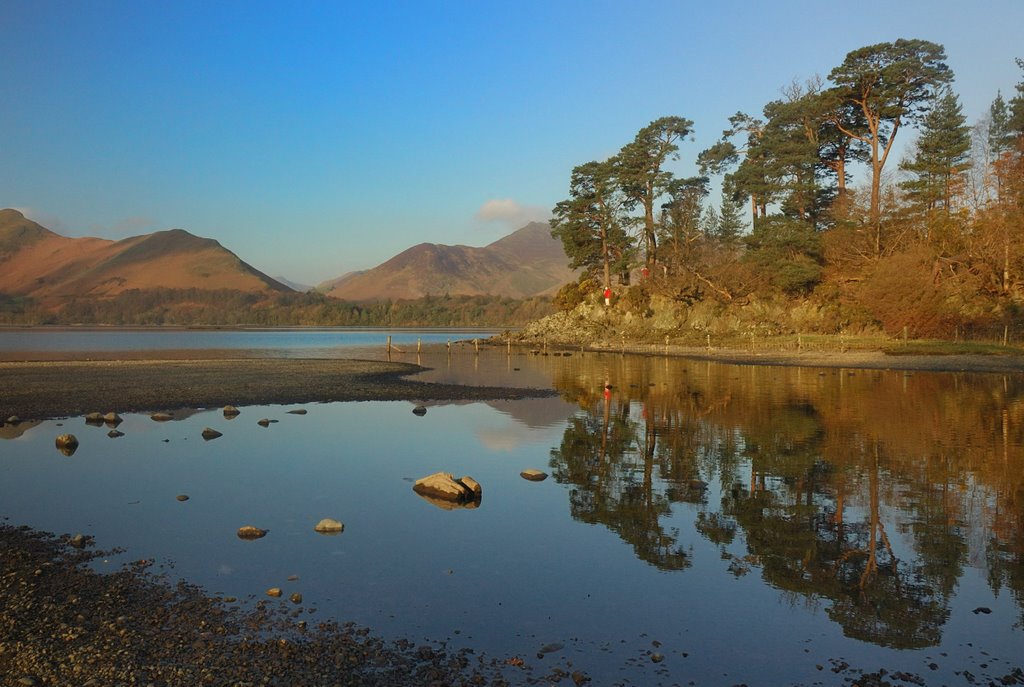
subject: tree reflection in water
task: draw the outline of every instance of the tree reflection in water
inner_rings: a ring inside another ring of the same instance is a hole
[[[850,637],[898,649],[938,645],[964,566],[986,566],[992,591],[1009,588],[1020,612],[1024,607],[1024,538],[1021,533],[1024,501],[1024,384],[1020,378],[874,371],[823,371],[736,366],[602,356],[599,373],[578,362],[555,379],[561,393],[582,409],[569,423],[559,447],[551,451],[551,469],[556,480],[569,486],[571,515],[582,522],[602,524],[632,546],[638,558],[669,572],[691,567],[694,536],[715,544],[730,574],[745,575],[757,569],[766,583],[797,598],[826,602],[826,612]],[[673,507],[693,509],[695,532],[680,531]],[[602,393],[601,376],[611,382],[614,392]]]

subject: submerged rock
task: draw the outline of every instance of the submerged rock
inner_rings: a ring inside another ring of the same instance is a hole
[[[421,416],[425,415],[427,411],[426,407],[422,406],[423,405],[418,405],[412,410],[413,414],[418,415],[416,416]]]
[[[340,521],[329,518],[324,518],[315,525],[314,530],[317,532],[325,534],[336,534],[341,533],[344,529],[344,525]]]
[[[303,408],[299,408],[301,409],[295,409],[287,411],[290,414],[299,415],[303,415],[307,414],[307,410]]]
[[[268,427],[271,422],[271,420],[267,418],[264,418],[257,421],[257,424],[263,427]]]
[[[112,429],[106,434],[111,438],[117,438],[121,437],[125,435],[124,433],[116,429]]]
[[[261,529],[257,527],[249,525],[238,528],[237,535],[240,538],[249,540],[262,538],[267,534],[268,530]]]
[[[173,416],[169,413],[165,412],[157,412],[150,415],[151,419],[158,422],[164,422],[172,420]]]
[[[237,416],[240,414],[240,410],[236,407],[231,405],[226,405],[222,410],[223,414],[225,418],[232,418]]]
[[[176,499],[181,502],[187,501],[190,497],[184,494],[180,494],[176,496]]]

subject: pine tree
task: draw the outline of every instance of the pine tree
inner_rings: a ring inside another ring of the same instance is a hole
[[[744,218],[745,212],[743,203],[736,201],[730,194],[723,191],[721,204],[714,233],[716,240],[727,246],[734,246],[738,244],[741,236],[747,228]]]
[[[952,209],[953,199],[961,186],[964,174],[970,166],[969,153],[971,146],[970,131],[957,96],[947,87],[937,93],[934,104],[922,122],[922,131],[917,143],[917,152],[913,160],[902,162],[900,168],[913,174],[915,178],[901,184],[916,205],[926,210],[943,209],[948,212]]]

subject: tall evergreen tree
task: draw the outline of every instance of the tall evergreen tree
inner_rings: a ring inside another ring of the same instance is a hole
[[[713,234],[716,240],[727,247],[736,246],[747,227],[743,217],[744,213],[743,205],[734,199],[731,194],[723,190],[719,212]]]
[[[970,165],[969,154],[971,143],[970,131],[957,96],[947,87],[936,95],[934,104],[923,120],[921,134],[917,142],[917,153],[913,159],[901,163],[900,168],[913,174],[914,178],[901,184],[906,190],[915,204],[925,210],[943,209],[947,212],[951,210],[953,197]]]
[[[626,271],[631,253],[631,242],[624,226],[625,218],[623,214],[625,200],[616,183],[618,159],[614,157],[604,162],[593,161],[574,167],[570,183],[570,197],[556,204],[551,222],[552,236],[561,240],[572,269],[583,268],[592,273],[600,270],[605,288],[610,287],[612,271]]]
[[[1016,84],[1017,95],[1010,101],[1010,115],[1009,128],[1018,138],[1018,145],[1024,148],[1024,79]],[[1024,59],[1017,58],[1015,63],[1024,71]]]
[[[736,198],[747,197],[750,201],[752,218],[755,219],[766,214],[770,200],[767,196],[768,190],[763,169],[763,159],[759,146],[764,133],[765,122],[742,112],[738,112],[729,118],[730,128],[723,131],[720,140],[699,154],[697,160],[702,174],[726,174],[727,184]],[[745,135],[745,139],[738,146],[734,139],[739,139]]]
[[[657,261],[657,233],[654,209],[657,200],[666,193],[673,178],[671,173],[663,169],[664,164],[670,160],[678,159],[678,143],[692,132],[693,122],[678,116],[666,116],[652,122],[637,133],[634,140],[622,148],[619,154],[618,177],[619,183],[626,196],[634,206],[640,206],[643,212],[641,222],[646,264],[651,268]]]
[[[842,100],[859,109],[866,125],[865,130],[852,130],[838,125],[844,134],[869,146],[871,153],[871,188],[870,221],[874,231],[875,255],[880,258],[882,251],[881,195],[881,179],[883,169],[901,126],[918,122],[928,111],[936,90],[952,81],[953,73],[944,61],[946,57],[941,45],[917,39],[899,39],[892,43],[880,43],[850,52],[841,65],[832,70],[830,76]]]
[[[1003,98],[1001,92],[997,91],[997,94],[990,107],[987,140],[989,151],[993,161],[998,159],[1013,146],[1013,133],[1010,127],[1011,115],[1010,107]]]

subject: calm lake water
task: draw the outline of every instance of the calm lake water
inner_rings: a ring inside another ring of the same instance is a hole
[[[465,349],[420,355],[424,379],[555,388],[558,398],[429,405],[425,417],[412,414],[413,402],[307,404],[307,415],[288,414],[293,406],[249,406],[230,421],[217,409],[178,413],[175,422],[158,423],[143,415],[127,415],[117,439],[77,418],[0,428],[0,516],[43,530],[94,535],[100,547],[125,546],[129,557],[174,561],[174,574],[229,596],[261,598],[268,587],[300,592],[318,615],[356,621],[390,637],[474,647],[498,658],[520,656],[540,672],[556,666],[587,671],[596,684],[841,684],[846,666],[914,672],[931,684],[989,683],[1024,662],[1024,376],[777,368],[600,354],[549,356]],[[474,477],[484,488],[480,508],[443,510],[414,494],[411,480],[441,470]],[[71,457],[56,451],[53,437],[70,430],[82,444]],[[345,522],[343,534],[323,537],[312,526],[326,516]],[[234,534],[245,523],[269,529],[264,539],[242,542]],[[527,482],[518,473],[532,466],[552,475],[544,482]],[[224,433],[211,442],[199,436],[206,425]],[[539,659],[540,648],[553,643],[563,646]],[[263,417],[280,420],[265,429],[255,423]]]

